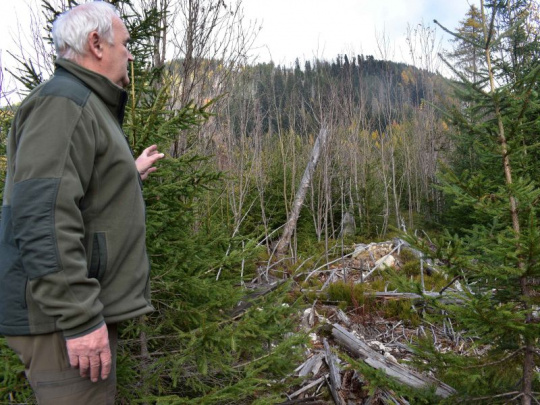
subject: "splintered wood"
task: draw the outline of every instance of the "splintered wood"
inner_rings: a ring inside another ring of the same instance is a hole
[[[436,387],[436,394],[441,397],[446,398],[456,392],[453,388],[437,380],[432,377],[423,375],[396,362],[395,359],[392,361],[372,349],[363,341],[338,324],[333,324],[332,334],[337,342],[355,356],[363,360],[372,367],[383,371],[389,376],[394,378],[401,383],[417,389],[424,389],[432,387]]]

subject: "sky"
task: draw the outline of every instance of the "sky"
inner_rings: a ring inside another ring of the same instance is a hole
[[[297,57],[301,60],[311,60],[315,57],[323,59],[333,59],[339,54],[354,55],[358,54],[371,55],[381,59],[376,40],[386,37],[390,46],[387,54],[393,61],[409,61],[408,48],[406,41],[407,27],[415,28],[420,23],[435,29],[434,18],[447,28],[453,30],[464,17],[471,4],[478,5],[478,0],[242,0],[246,17],[263,24],[256,43],[260,59],[264,61],[273,60],[276,64],[291,65]],[[448,38],[443,36],[443,31],[437,27],[436,37],[442,40],[442,46],[446,47]]]
[[[471,4],[478,5],[478,0],[241,0],[246,22],[250,22],[260,29],[253,47],[252,55],[258,63],[272,61],[283,66],[292,66],[297,57],[300,61],[319,59],[334,59],[339,54],[355,55],[359,54],[372,55],[378,59],[388,59],[400,62],[411,63],[406,40],[408,26],[411,30],[422,24],[426,27],[436,28],[435,33],[436,43],[445,48],[449,47],[448,38],[439,27],[435,27],[434,18],[449,29],[453,30],[464,17]],[[38,6],[29,7],[29,4],[35,4],[37,0],[0,0],[0,56],[3,66],[11,67],[14,63],[6,51],[17,51],[16,44],[18,37],[22,40],[25,47],[33,47],[32,43],[25,39],[25,31],[29,28],[32,15],[41,12]],[[383,54],[378,44],[388,43]],[[8,75],[4,75],[4,80],[11,85]],[[239,0],[226,0],[227,3]]]

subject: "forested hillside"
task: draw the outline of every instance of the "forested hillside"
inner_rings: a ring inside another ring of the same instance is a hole
[[[149,251],[152,263],[153,315],[121,326],[118,403],[198,404],[407,403],[538,403],[540,396],[538,295],[540,254],[538,141],[540,128],[540,14],[535,0],[477,1],[454,30],[454,49],[438,50],[434,27],[422,25],[407,34],[412,66],[367,55],[338,55],[332,60],[298,60],[292,67],[250,62],[245,57],[256,32],[243,28],[241,1],[234,5],[215,0],[193,0],[174,7],[163,1],[116,0],[133,39],[130,95],[123,127],[135,154],[154,142],[167,156],[145,184]],[[3,370],[0,374],[0,403],[34,403],[17,358],[0,340]],[[32,56],[20,55],[21,69],[13,72],[30,90],[53,71],[52,45],[45,39],[36,63]],[[0,187],[4,181],[6,136],[16,105],[0,110]],[[42,2],[47,27],[61,9],[75,1]],[[376,351],[364,348],[364,341],[376,342]],[[389,361],[385,347],[397,350]]]
[[[320,128],[326,126],[331,134],[322,153],[320,165],[312,181],[312,190],[304,207],[305,230],[319,241],[337,237],[341,229],[341,218],[347,213],[352,214],[358,226],[358,234],[368,237],[385,235],[389,227],[414,226],[416,213],[427,219],[439,213],[441,202],[433,187],[438,159],[446,159],[444,152],[451,152],[451,146],[441,114],[436,111],[435,106],[451,102],[448,85],[442,77],[434,73],[401,64],[376,60],[372,57],[355,56],[350,58],[345,55],[330,61],[312,61],[289,69],[267,64],[246,67],[235,81],[223,111],[215,117],[217,155],[223,168],[239,173],[254,165],[258,171],[251,181],[257,181],[257,188],[251,198],[260,198],[260,207],[254,207],[256,218],[269,218],[266,231],[281,225]],[[236,153],[244,153],[245,160],[235,159]]]

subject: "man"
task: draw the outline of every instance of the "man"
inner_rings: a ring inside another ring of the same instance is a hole
[[[103,2],[93,2],[78,6],[61,15],[53,25],[53,36],[58,56],[54,77],[36,88],[19,107],[8,138],[8,163],[0,228],[0,331],[24,363],[27,376],[40,404],[114,404],[116,345],[116,323],[146,314],[153,310],[149,300],[149,265],[145,245],[145,211],[140,182],[156,169],[153,165],[163,156],[153,144],[135,162],[121,128],[127,96],[123,89],[129,82],[127,67],[133,57],[127,47],[130,35],[113,6]]]

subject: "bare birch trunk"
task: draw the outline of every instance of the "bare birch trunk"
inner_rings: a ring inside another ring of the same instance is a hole
[[[294,200],[289,217],[285,225],[283,233],[276,247],[276,255],[283,255],[290,245],[291,239],[296,227],[297,221],[299,217],[301,208],[303,204],[314,171],[317,165],[320,155],[320,150],[325,147],[327,136],[327,129],[323,127],[320,131],[313,148],[310,159],[305,170]]]

